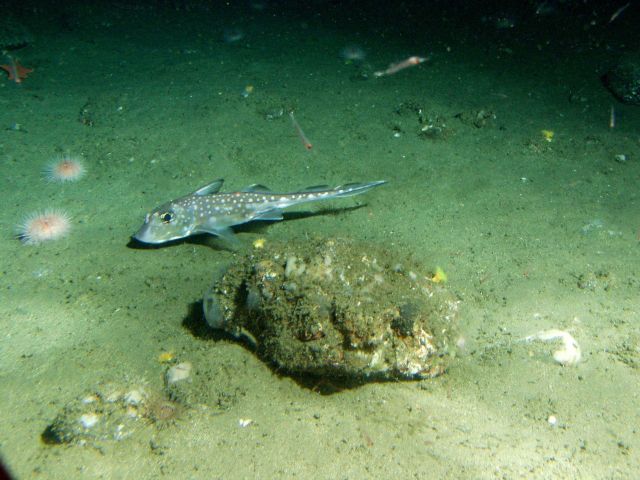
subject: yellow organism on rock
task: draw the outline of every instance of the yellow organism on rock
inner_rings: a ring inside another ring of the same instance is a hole
[[[445,272],[440,267],[436,267],[435,273],[434,274],[431,279],[434,283],[445,283],[447,280],[447,276]]]
[[[548,142],[552,142],[555,134],[553,130],[541,130],[541,133],[544,139]]]
[[[163,363],[171,363],[171,362],[175,361],[175,354],[171,352],[167,351],[166,352],[162,352],[158,357],[158,362]]]
[[[264,238],[258,238],[252,244],[255,249],[263,249],[266,243],[266,239]]]

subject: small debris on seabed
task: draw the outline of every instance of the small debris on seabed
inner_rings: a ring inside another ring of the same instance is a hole
[[[239,426],[244,428],[252,424],[254,420],[250,419],[244,419],[240,418],[238,422]]]
[[[187,379],[191,376],[192,366],[191,362],[183,362],[168,369],[165,376],[165,380],[167,385],[171,385],[176,383]]]
[[[579,345],[572,335],[565,331],[554,329],[542,331],[535,334],[525,337],[524,341],[528,343],[537,340],[547,342],[557,340],[562,340],[563,347],[553,352],[553,357],[556,362],[564,366],[573,366],[580,362],[581,358],[581,350]]]

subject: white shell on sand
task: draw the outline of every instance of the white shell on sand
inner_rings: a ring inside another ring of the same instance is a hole
[[[182,362],[172,367],[166,372],[165,379],[167,384],[170,385],[189,378],[191,373],[192,368],[192,364],[189,362]]]

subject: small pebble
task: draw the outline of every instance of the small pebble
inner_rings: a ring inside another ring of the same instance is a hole
[[[192,364],[189,362],[183,362],[170,368],[167,372],[165,378],[167,384],[170,385],[189,378],[191,373],[192,368]]]
[[[98,415],[94,413],[92,413],[82,414],[79,420],[81,424],[84,428],[89,429],[95,426],[98,422]]]
[[[250,419],[239,419],[239,426],[244,428],[252,424],[254,420]]]
[[[138,390],[132,390],[125,394],[124,399],[124,403],[127,405],[131,405],[135,406],[140,405],[143,401],[144,398],[142,392]]]

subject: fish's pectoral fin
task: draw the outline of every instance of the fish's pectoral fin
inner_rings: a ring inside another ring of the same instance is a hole
[[[261,184],[252,184],[242,189],[241,192],[251,193],[251,192],[255,193],[256,192],[270,192],[271,190],[270,188]]]
[[[252,220],[261,221],[278,221],[283,220],[283,212],[280,208],[276,208],[261,213],[256,216],[252,218]]]
[[[219,228],[212,232],[221,239],[228,244],[233,246],[237,246],[240,242],[236,236],[231,228]]]
[[[235,244],[239,242],[234,233],[232,229],[228,227],[214,227],[200,226],[195,233],[208,233],[215,236],[219,237],[225,241],[231,244]]]
[[[200,196],[212,194],[217,193],[221,188],[225,179],[218,179],[196,190],[192,195]]]

